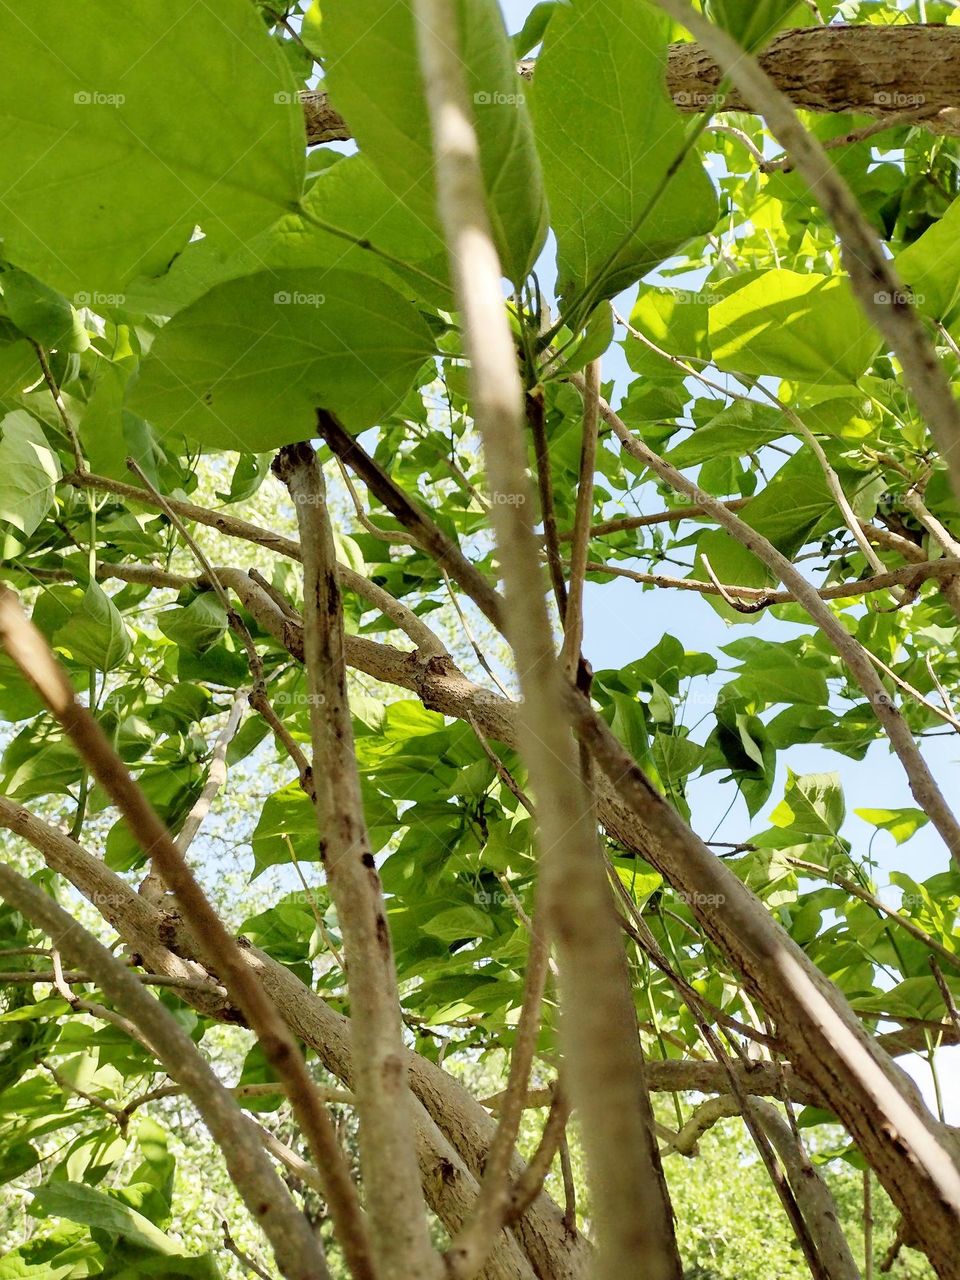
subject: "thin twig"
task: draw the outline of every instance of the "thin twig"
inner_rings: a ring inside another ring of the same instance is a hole
[[[601,363],[598,358],[587,366],[585,381],[584,411],[577,497],[570,562],[570,577],[566,609],[563,616],[564,632],[561,660],[569,676],[575,677],[582,649],[584,621],[584,605],[583,596],[593,504],[599,421],[599,395],[601,376]]]

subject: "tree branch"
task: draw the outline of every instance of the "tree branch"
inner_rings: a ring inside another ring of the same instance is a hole
[[[914,104],[910,118],[919,127],[936,132],[957,133],[960,107],[960,30],[940,24],[865,25],[833,25],[802,28],[781,32],[759,56],[760,65],[776,86],[800,108],[821,113],[857,112],[902,123],[905,101]],[[675,43],[669,47],[666,74],[666,87],[680,111],[695,113],[715,104],[723,73],[711,53],[696,43]],[[323,91],[302,94],[308,145],[351,139],[351,129]],[[763,111],[763,103],[741,85],[727,91],[722,111]],[[520,64],[521,75],[533,76],[535,64],[528,60]]]
[[[417,1171],[407,1079],[403,1062],[399,994],[382,890],[368,838],[347,693],[343,613],[323,475],[309,443],[284,447],[274,461],[274,471],[289,491],[297,512],[304,566],[304,656],[309,693],[315,796],[321,854],[342,933],[351,1004],[362,1168],[378,1260],[384,1279],[441,1276],[442,1264],[429,1239],[424,1201]]]
[[[66,731],[80,755],[124,817],[134,837],[176,899],[183,916],[195,934],[211,970],[218,972],[257,1035],[266,1057],[283,1080],[296,1115],[320,1167],[328,1174],[328,1199],[344,1246],[358,1278],[371,1278],[362,1212],[328,1113],[314,1092],[313,1083],[295,1040],[274,1006],[243,960],[239,946],[216,913],[167,830],[88,709],[80,703],[62,667],[57,662],[45,639],[21,611],[15,594],[0,585],[0,643]]]
[[[247,1207],[272,1244],[280,1269],[290,1280],[328,1280],[329,1275],[319,1243],[272,1168],[247,1118],[198,1052],[191,1039],[163,1005],[146,991],[138,978],[42,890],[0,862],[0,896],[44,930],[72,962],[96,975],[97,983],[147,1039],[159,1061],[190,1096],[224,1156],[231,1177]]]
[[[501,269],[491,233],[477,140],[468,101],[454,8],[443,0],[414,0],[418,44],[432,130],[441,218],[466,337],[474,418],[483,446],[490,491],[513,500],[494,504],[492,516],[506,595],[505,620],[524,698],[521,708],[522,749],[537,798],[540,835],[539,890],[544,896],[545,919],[556,946],[561,978],[561,1041],[571,1098],[579,1110],[600,1240],[596,1276],[614,1280],[643,1268],[652,1280],[679,1279],[681,1273],[668,1194],[658,1158],[633,1001],[615,913],[600,854],[592,799],[583,783],[572,737],[563,727],[562,674],[554,654],[527,480],[522,388],[501,289]]]
[[[960,866],[960,826],[916,745],[912,733],[884,687],[867,653],[826,606],[815,589],[799,572],[790,560],[722,503],[703,494],[692,481],[654,452],[631,432],[605,401],[601,401],[600,412],[628,452],[678,492],[697,497],[707,513],[778,576],[833,645],[865,695],[900,760],[918,804],[928,815],[950,851],[955,862]],[[583,379],[575,374],[571,380],[583,390]]]

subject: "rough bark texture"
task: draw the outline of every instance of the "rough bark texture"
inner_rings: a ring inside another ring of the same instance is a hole
[[[879,118],[914,113],[926,128],[949,133],[960,131],[960,28],[938,24],[892,26],[860,25],[799,28],[781,33],[759,57],[760,65],[796,106],[819,113],[859,112]],[[696,43],[681,43],[670,46],[666,78],[667,87],[680,111],[695,112],[713,104],[722,75],[716,61]],[[302,94],[308,144],[350,140],[351,128],[322,91]],[[726,109],[752,111],[754,107],[734,90],[727,95]],[[525,61],[520,71],[529,76],[534,64]]]

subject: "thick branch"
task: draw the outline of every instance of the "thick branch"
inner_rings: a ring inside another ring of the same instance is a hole
[[[323,475],[311,445],[303,444],[285,447],[274,461],[274,471],[288,488],[298,516],[304,567],[304,643],[313,751],[313,774],[321,856],[342,931],[351,1005],[362,1168],[378,1257],[384,1278],[440,1277],[443,1266],[429,1239],[424,1201],[417,1171],[408,1083],[403,1059],[399,996],[383,893],[367,833],[346,683],[343,611]]]
[[[799,107],[819,113],[857,112],[894,121],[909,110],[919,126],[938,132],[957,132],[960,109],[960,29],[939,24],[867,25],[852,26],[816,26],[787,31],[777,36],[760,56],[760,64],[778,88]],[[679,110],[695,113],[715,104],[723,74],[711,54],[696,43],[679,43],[670,45],[665,83]],[[351,139],[350,127],[322,91],[302,94],[308,144]],[[726,91],[724,111],[764,109],[738,86]],[[520,74],[533,75],[533,62],[523,62]]]
[[[681,1272],[668,1194],[657,1152],[632,993],[598,843],[593,799],[582,779],[575,745],[563,722],[562,673],[554,653],[529,492],[521,383],[501,289],[501,269],[491,231],[478,148],[467,92],[454,7],[442,0],[414,0],[420,62],[427,88],[441,218],[466,337],[474,418],[482,440],[490,490],[513,500],[494,504],[492,515],[505,591],[505,621],[524,698],[521,708],[522,749],[537,798],[540,854],[538,889],[544,896],[545,918],[556,947],[561,979],[561,1042],[572,1104],[579,1110],[598,1230],[597,1280],[617,1280],[640,1269],[651,1280],[679,1280]]]

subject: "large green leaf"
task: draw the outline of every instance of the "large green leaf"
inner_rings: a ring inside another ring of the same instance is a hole
[[[120,1236],[132,1244],[162,1254],[175,1255],[181,1252],[179,1245],[145,1217],[105,1192],[79,1183],[64,1182],[47,1184],[36,1189],[29,1211],[35,1217],[60,1217]]]
[[[789,770],[783,799],[770,816],[770,820],[775,826],[804,835],[815,836],[836,836],[845,817],[845,803],[838,773],[799,774]]]
[[[313,436],[316,409],[321,406],[336,412],[351,429],[370,427],[399,403],[434,346],[429,329],[414,307],[389,286],[371,278],[337,270],[261,272],[219,285],[174,317],[159,333],[128,401],[172,446],[185,439],[209,449],[237,449],[259,452]]]
[[[324,42],[328,57],[328,79],[332,99],[347,118],[361,147],[393,191],[430,227],[437,224],[432,138],[419,63],[414,17],[410,0],[384,6],[380,0],[328,0],[323,9]],[[546,208],[531,124],[526,108],[526,91],[517,74],[514,56],[497,0],[453,0],[460,27],[461,52],[472,100],[489,208],[504,272],[517,283],[521,282],[535,263],[546,235]]]
[[[695,153],[684,160],[660,197],[656,197],[669,169],[683,151],[686,129],[664,86],[668,26],[645,0],[580,0],[576,5],[560,7],[551,19],[535,74],[533,102],[538,144],[558,247],[559,293],[566,298],[590,284],[592,302],[615,295],[674,252],[684,241],[711,230],[718,214],[715,192]]]
[[[74,593],[75,603],[67,620],[54,634],[54,641],[58,648],[67,650],[75,661],[106,671],[112,670],[126,660],[131,648],[131,642],[121,615],[109,597],[95,580],[91,580],[83,592],[78,587]]]
[[[772,269],[763,273],[714,304],[709,310],[709,332],[713,358],[719,367],[733,372],[817,381],[854,383],[866,371],[882,342],[854,298],[845,276],[806,274],[784,269]]]
[[[158,273],[184,245],[197,225],[217,241],[236,246],[300,200],[304,162],[302,114],[279,48],[270,42],[253,6],[244,0],[222,0],[215,6],[193,4],[191,0],[128,0],[120,20],[111,0],[51,0],[41,5],[0,11],[0,43],[4,51],[4,74],[0,87],[0,223],[6,256],[80,302],[98,303],[98,296],[118,292],[133,275]]]
[[[34,532],[52,506],[54,487],[61,474],[56,453],[49,446],[39,423],[26,411],[18,410],[6,415],[0,422],[0,520],[27,537]]]

